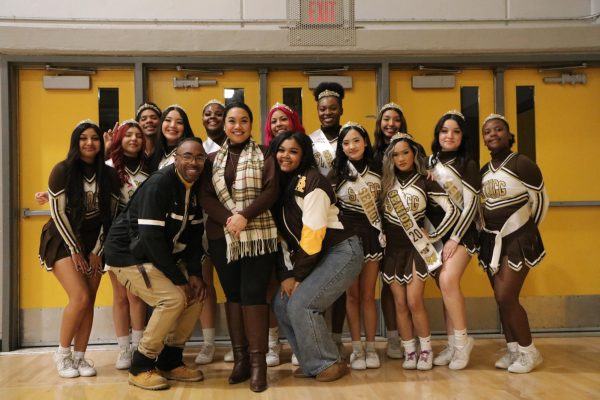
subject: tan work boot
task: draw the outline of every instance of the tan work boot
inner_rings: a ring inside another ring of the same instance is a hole
[[[200,370],[196,370],[189,367],[184,364],[169,371],[160,371],[160,373],[165,379],[187,382],[197,382],[203,380],[203,374]]]
[[[327,382],[334,381],[341,378],[348,373],[348,366],[344,363],[336,362],[326,369],[321,372],[316,376],[316,380],[322,382]]]
[[[169,385],[167,381],[155,368],[151,370],[142,372],[136,375],[129,373],[128,383],[135,386],[148,390],[155,390],[168,389]]]

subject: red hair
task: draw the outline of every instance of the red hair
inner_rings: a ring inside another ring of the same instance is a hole
[[[125,169],[125,165],[123,160],[124,154],[122,145],[122,141],[130,127],[135,127],[139,129],[142,134],[142,145],[138,157],[141,166],[143,167],[146,160],[145,149],[146,138],[140,125],[134,121],[128,121],[118,127],[113,136],[112,143],[111,159],[120,181],[122,185],[129,183],[129,179]]]
[[[284,113],[288,118],[290,122],[290,126],[289,130],[298,132],[305,133],[305,130],[300,121],[298,113],[286,105],[277,103],[270,110],[267,117],[264,131],[265,133],[265,140],[264,145],[269,146],[271,142],[275,137],[272,131],[271,126],[271,120],[272,116],[275,111],[280,111]]]

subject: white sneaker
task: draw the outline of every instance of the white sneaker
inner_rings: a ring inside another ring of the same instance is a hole
[[[508,372],[519,373],[528,373],[534,369],[537,366],[542,363],[543,359],[540,352],[536,348],[534,351],[530,351],[526,352],[522,351],[519,354],[517,358],[508,368]]]
[[[511,350],[507,348],[505,354],[499,359],[495,362],[495,367],[501,369],[508,369],[517,359],[519,355],[518,351],[511,351]]]
[[[234,362],[234,358],[233,351],[231,348],[224,356],[224,362]]]
[[[131,366],[132,357],[132,353],[129,347],[129,345],[127,348],[123,347],[124,348],[120,348],[120,351],[117,359],[115,364],[115,368],[119,370],[125,370],[130,368]]]
[[[474,339],[471,337],[467,337],[467,344],[461,347],[457,346],[454,347],[454,353],[451,361],[449,364],[449,368],[453,370],[460,370],[465,368],[468,364],[470,358],[470,354],[474,346]]]
[[[388,339],[386,349],[386,354],[388,358],[397,359],[402,359],[404,356],[404,352],[399,340],[397,339]]]
[[[449,344],[433,359],[433,364],[437,366],[444,366],[450,364],[454,356],[455,349]]]
[[[295,354],[292,354],[291,361],[293,366],[299,366],[299,362]]]
[[[74,366],[74,362],[71,356],[71,353],[63,354],[56,352],[53,355],[53,359],[55,363],[57,371],[60,377],[65,378],[74,378],[80,376],[78,369]]]
[[[215,346],[212,344],[203,344],[198,354],[195,359],[195,363],[198,364],[203,365],[211,363],[213,361],[215,350]]]
[[[80,358],[82,359],[74,359],[74,365],[77,369],[79,373],[80,376],[85,377],[91,377],[96,375],[97,374],[95,369],[91,360],[87,360],[84,358]]]
[[[416,352],[412,352],[408,353],[405,352],[404,357],[404,361],[402,365],[403,369],[412,370],[416,369],[417,367],[417,354]]]
[[[350,360],[351,368],[355,370],[366,370],[367,368],[364,351],[353,351],[350,356]]]
[[[268,367],[272,367],[280,365],[280,360],[279,353],[280,355],[281,345],[277,342],[273,343],[269,343],[267,355],[266,353],[266,363]]]
[[[433,352],[430,350],[422,350],[419,354],[419,359],[417,365],[417,369],[420,370],[431,370],[433,367]]]
[[[366,367],[370,369],[380,368],[380,360],[378,355],[376,351],[371,351],[367,350],[366,353],[366,359],[365,357],[366,363]]]

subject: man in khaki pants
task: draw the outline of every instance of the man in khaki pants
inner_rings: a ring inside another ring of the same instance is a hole
[[[153,312],[138,347],[134,352],[129,373],[129,383],[145,389],[155,390],[169,388],[167,379],[183,381],[202,381],[203,375],[201,371],[189,368],[183,362],[183,349],[192,332],[205,295],[205,287],[201,274],[201,261],[203,254],[201,240],[203,231],[202,210],[197,200],[199,185],[198,180],[204,167],[206,156],[200,139],[191,138],[181,141],[176,149],[175,163],[152,174],[138,189],[123,212],[115,219],[104,246],[106,263],[125,287],[154,308]]]

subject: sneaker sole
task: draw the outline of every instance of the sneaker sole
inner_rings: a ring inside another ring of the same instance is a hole
[[[138,384],[131,380],[127,380],[130,385],[138,387],[142,389],[149,390],[161,390],[168,389],[169,387],[168,383],[161,384],[153,386],[146,386]]]
[[[168,375],[161,373],[161,375],[165,378],[169,380],[184,382],[198,382],[203,381],[204,377],[203,376],[197,377],[183,378],[185,377],[176,377]]]

